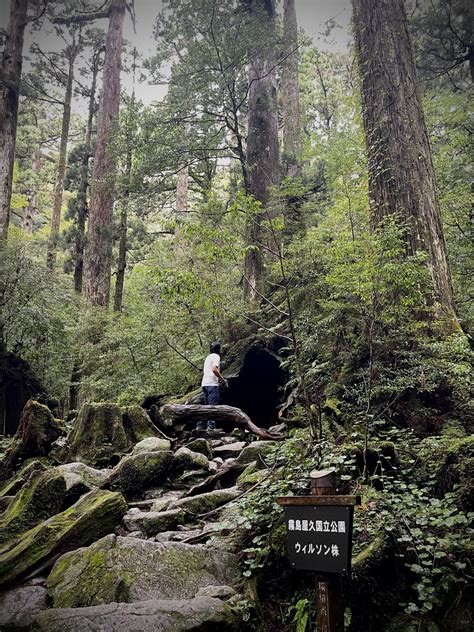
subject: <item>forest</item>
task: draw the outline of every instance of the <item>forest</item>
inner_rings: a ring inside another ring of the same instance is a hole
[[[3,0],[0,13],[0,630],[80,632],[104,631],[409,632],[470,632],[473,628],[473,424],[472,374],[474,313],[472,111],[474,73],[473,4],[465,0]],[[299,570],[290,562],[286,515],[277,498],[310,495],[314,472],[332,472],[336,495],[358,499],[353,511],[351,571],[324,579],[338,611],[327,624],[314,570]],[[217,404],[201,388],[204,360],[218,355]]]

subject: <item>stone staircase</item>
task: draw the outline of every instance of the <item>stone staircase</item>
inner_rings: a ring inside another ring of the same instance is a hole
[[[237,514],[236,501],[250,487],[256,484],[266,473],[265,455],[274,448],[275,442],[256,440],[249,432],[236,431],[214,437],[194,437],[187,431],[173,447],[165,438],[149,437],[140,442],[112,469],[97,470],[81,463],[71,463],[54,468],[63,474],[70,489],[80,484],[93,491],[99,487],[123,494],[127,503],[126,511],[113,533],[97,538],[91,537],[91,544],[70,550],[48,563],[42,572],[36,570],[28,580],[0,594],[0,631],[21,629],[49,632],[121,631],[166,632],[238,630],[243,628],[238,606],[244,589],[238,562],[236,534],[233,528]]]

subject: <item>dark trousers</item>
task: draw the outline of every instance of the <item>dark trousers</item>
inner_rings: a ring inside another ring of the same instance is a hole
[[[204,401],[205,405],[218,405],[220,397],[220,391],[219,386],[203,386],[202,389],[203,389]],[[215,420],[207,420],[207,430],[214,430],[216,426]],[[205,425],[204,421],[198,421],[196,428],[198,430],[205,430]]]
[[[220,398],[220,390],[219,386],[203,386],[204,401],[206,405],[218,405]]]

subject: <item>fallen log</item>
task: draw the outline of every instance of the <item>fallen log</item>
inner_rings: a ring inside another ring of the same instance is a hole
[[[166,404],[160,408],[160,414],[164,419],[169,419],[173,422],[188,424],[195,423],[201,421],[213,420],[222,425],[229,427],[241,427],[248,430],[260,438],[266,440],[282,440],[286,437],[280,434],[270,432],[257,426],[243,411],[238,408],[226,405],[206,405],[190,404],[186,405],[174,404]]]

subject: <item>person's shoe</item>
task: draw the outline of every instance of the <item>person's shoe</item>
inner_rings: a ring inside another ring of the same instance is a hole
[[[206,429],[205,424],[203,421],[199,421],[196,426],[196,431],[199,432],[205,432]]]
[[[207,424],[207,430],[210,431],[215,431],[216,429],[216,425],[215,421],[208,421]]]

